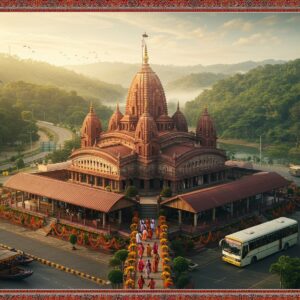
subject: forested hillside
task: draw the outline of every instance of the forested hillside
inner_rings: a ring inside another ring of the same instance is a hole
[[[211,90],[206,90],[194,100],[186,103],[185,111],[189,125],[195,126],[199,114],[205,106],[207,106],[216,123],[219,137],[243,139],[250,141],[258,141],[261,134],[264,142],[273,145],[277,145],[273,149],[282,153],[288,149],[297,156],[300,155],[299,142],[300,144],[300,59],[283,64],[273,65],[267,65],[262,67],[258,67],[245,74],[238,74],[226,79],[220,81],[213,86]]]
[[[193,73],[186,76],[180,78],[174,81],[170,82],[166,85],[166,90],[179,91],[187,90],[190,91],[195,90],[199,90],[199,88],[202,88],[209,87],[215,83],[219,80],[229,77],[224,74],[206,73]]]
[[[44,120],[55,123],[62,123],[73,126],[80,126],[89,109],[89,103],[80,96],[74,91],[70,92],[51,86],[42,86],[20,81],[10,83],[0,86],[0,145],[11,143],[20,140],[28,142],[29,131],[37,131],[35,124],[35,120]],[[97,113],[100,118],[104,127],[106,126],[108,120],[112,113],[111,109],[98,103],[93,103]]]
[[[54,66],[46,63],[29,60],[22,60],[17,58],[17,57],[0,54],[0,83],[6,83],[14,81],[24,81],[36,84],[47,85],[53,85],[68,91],[74,91],[83,96],[95,101],[100,101],[103,103],[116,103],[121,101],[125,96],[126,90],[119,85],[110,84],[78,74],[72,71],[59,67]]]

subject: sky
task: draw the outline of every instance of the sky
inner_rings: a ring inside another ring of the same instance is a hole
[[[0,52],[16,55],[22,58],[42,61],[61,66],[93,63],[99,61],[134,63],[141,63],[141,39],[144,32],[148,33],[147,44],[151,63],[155,64],[176,65],[194,65],[198,64],[207,65],[222,63],[235,63],[249,60],[258,61],[266,59],[274,59],[289,60],[299,58],[300,48],[300,14],[292,13],[159,13],[148,12],[108,13],[21,13],[0,13]]]

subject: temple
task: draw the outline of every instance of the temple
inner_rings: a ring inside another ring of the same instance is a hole
[[[102,130],[101,122],[96,115],[92,106],[82,125],[81,134],[81,148],[74,151],[71,156],[72,165],[68,169],[71,181],[103,189],[119,192],[123,192],[127,186],[135,186],[141,195],[157,194],[164,186],[171,187],[173,194],[201,187],[212,183],[221,182],[226,178],[226,169],[225,164],[226,156],[224,151],[216,147],[217,136],[213,120],[205,109],[199,119],[196,132],[189,132],[186,119],[178,104],[177,110],[172,116],[168,116],[168,107],[163,87],[159,78],[149,65],[149,57],[146,44],[143,53],[143,62],[139,71],[133,79],[128,92],[125,114],[121,113],[118,105],[110,119],[107,131]]]

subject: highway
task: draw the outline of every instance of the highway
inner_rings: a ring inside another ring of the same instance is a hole
[[[38,127],[47,129],[55,135],[57,139],[56,144],[57,142],[58,148],[63,146],[65,141],[70,140],[73,138],[73,133],[69,130],[65,128],[56,126],[54,124],[47,122],[42,121],[38,121],[37,124]],[[27,165],[31,163],[42,159],[47,156],[48,152],[42,152],[24,158],[23,160]],[[0,171],[5,170],[16,165],[13,163],[8,163],[0,166]]]

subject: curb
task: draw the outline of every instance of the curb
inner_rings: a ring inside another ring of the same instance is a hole
[[[79,277],[90,280],[98,284],[103,285],[110,285],[110,282],[106,280],[93,276],[83,272],[78,271],[56,263],[50,261],[27,253],[25,253],[27,256],[32,258],[40,263],[41,263],[50,267],[52,267],[65,272],[68,273],[72,274]],[[0,243],[0,247],[10,250],[13,248],[6,245]],[[23,251],[15,249],[19,253],[23,253]]]

